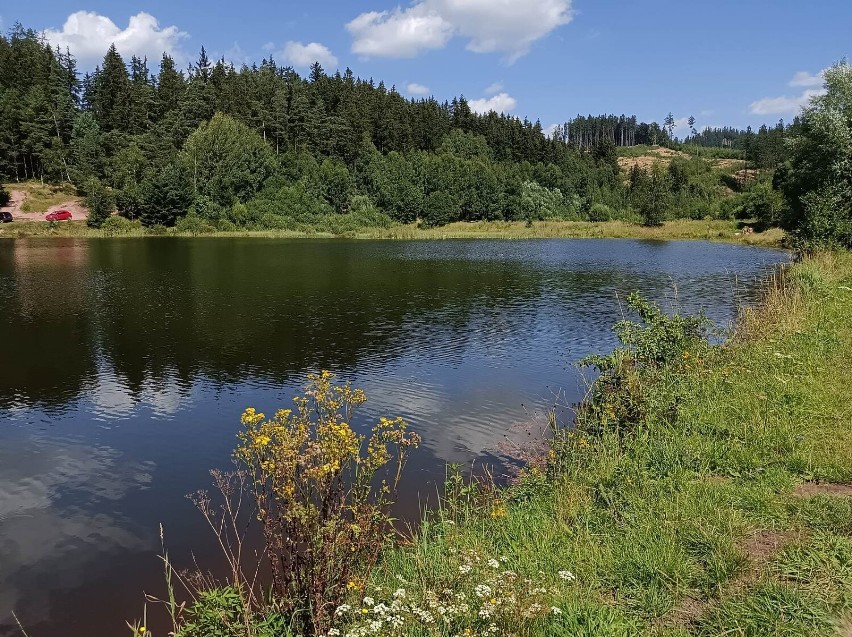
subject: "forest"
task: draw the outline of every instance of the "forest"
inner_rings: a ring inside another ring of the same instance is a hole
[[[447,101],[405,98],[393,87],[355,76],[349,69],[331,74],[315,63],[306,78],[271,59],[238,69],[224,60],[212,61],[204,49],[185,72],[165,53],[155,69],[137,56],[125,61],[113,45],[93,72],[81,74],[71,53],[52,49],[39,33],[16,24],[0,41],[0,180],[69,183],[87,200],[90,225],[99,226],[114,213],[149,227],[182,225],[209,230],[263,229],[286,230],[314,226],[330,219],[339,227],[418,223],[425,227],[473,220],[625,220],[654,226],[672,218],[760,218],[768,225],[778,221],[783,201],[766,178],[737,179],[700,159],[701,154],[746,159],[755,169],[773,169],[782,164],[784,141],[798,123],[751,131],[707,129],[680,142],[674,138],[671,113],[661,124],[638,122],[636,116],[578,116],[546,135],[541,123],[493,112],[477,115],[463,96]],[[665,164],[620,170],[617,155],[629,146],[652,145],[693,150]]]

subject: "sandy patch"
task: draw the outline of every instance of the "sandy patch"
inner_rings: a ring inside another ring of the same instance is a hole
[[[13,189],[9,191],[10,193],[10,200],[7,206],[0,208],[0,211],[7,211],[12,213],[14,220],[31,221],[40,221],[45,222],[47,214],[60,210],[67,210],[71,212],[73,220],[86,220],[88,217],[88,211],[81,203],[79,199],[71,199],[56,205],[49,207],[46,211],[36,212],[24,212],[22,209],[27,197],[26,191]]]

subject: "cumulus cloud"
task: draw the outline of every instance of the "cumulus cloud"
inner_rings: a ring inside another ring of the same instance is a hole
[[[806,71],[798,71],[793,77],[789,83],[790,86],[795,87],[813,87],[822,86],[824,79],[824,71],[821,71],[816,74],[812,74]]]
[[[408,94],[418,96],[426,96],[430,94],[430,90],[427,86],[417,83],[408,83],[406,89]]]
[[[398,7],[392,11],[362,13],[345,26],[354,38],[352,49],[357,54],[380,57],[412,57],[426,50],[443,48],[453,36],[467,39],[467,49],[479,53],[503,52],[511,62],[528,52],[532,44],[572,19],[571,0],[528,0],[522,3],[515,0],[420,0],[406,9]]]
[[[413,57],[425,50],[443,48],[453,35],[453,26],[434,10],[428,6],[426,1],[403,11],[398,6],[394,11],[372,12],[363,13],[347,24],[346,28],[354,37],[352,51],[357,54],[372,57],[385,57],[406,58]]]
[[[785,96],[765,98],[753,102],[750,107],[750,113],[758,115],[773,115],[796,114],[814,97],[822,95],[826,92],[822,89],[809,89],[797,96]]]
[[[508,113],[514,110],[517,104],[516,99],[505,92],[502,92],[487,98],[478,99],[469,101],[469,105],[472,111],[481,114],[485,114],[493,111],[497,113]]]
[[[753,102],[750,106],[750,113],[758,115],[785,115],[796,114],[815,97],[826,93],[822,87],[824,80],[824,69],[815,74],[805,71],[796,72],[788,84],[789,86],[804,89],[801,94],[790,96],[767,97]]]
[[[127,58],[133,55],[158,61],[164,52],[169,53],[181,64],[187,59],[180,47],[180,42],[189,35],[175,26],[162,27],[154,16],[143,11],[131,17],[126,28],[120,29],[110,18],[93,12],[79,11],[69,15],[61,29],[45,29],[44,36],[52,45],[70,49],[83,67],[94,65],[101,61],[110,45],[114,44],[121,55]]]
[[[485,90],[485,94],[491,96],[503,91],[504,86],[502,82],[498,81],[488,86]]]
[[[544,128],[543,131],[544,135],[548,138],[552,138],[554,134],[562,128],[562,125],[554,123]]]
[[[318,42],[313,42],[306,44],[294,41],[290,41],[286,43],[281,55],[286,62],[297,68],[305,68],[311,66],[314,62],[318,62],[327,69],[337,68],[338,60],[328,47]]]

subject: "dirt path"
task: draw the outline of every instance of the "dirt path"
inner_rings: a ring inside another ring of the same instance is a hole
[[[50,207],[45,211],[33,212],[23,212],[23,205],[27,197],[26,191],[13,189],[9,191],[10,195],[10,200],[7,206],[0,208],[0,211],[6,211],[11,212],[15,220],[30,221],[37,221],[46,222],[46,215],[59,210],[67,210],[71,212],[73,220],[86,220],[88,216],[88,210],[82,206],[79,200],[72,199]]]

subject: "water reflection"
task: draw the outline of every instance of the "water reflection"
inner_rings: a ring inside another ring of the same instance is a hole
[[[160,587],[156,558],[159,522],[166,524],[171,555],[187,564],[192,551],[202,560],[214,552],[201,521],[182,495],[207,485],[207,469],[227,465],[240,413],[248,404],[269,411],[289,402],[308,370],[331,369],[364,388],[370,398],[358,422],[366,428],[381,415],[405,416],[425,440],[405,474],[402,513],[412,515],[443,476],[445,463],[487,457],[511,426],[528,418],[526,410],[546,407],[559,389],[576,398],[579,383],[570,363],[590,351],[604,351],[614,344],[609,325],[620,318],[619,298],[636,289],[666,304],[678,303],[690,312],[704,308],[718,323],[731,320],[736,303],[753,297],[756,277],[785,256],[780,252],[724,245],[627,241],[403,242],[136,239],[70,240],[0,242],[0,565],[0,634],[11,631],[9,612],[19,612],[33,637],[73,634],[107,634],[121,629],[123,619],[138,613],[142,590]]]

